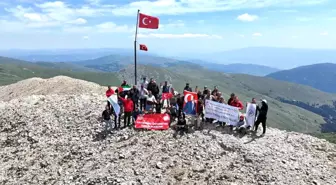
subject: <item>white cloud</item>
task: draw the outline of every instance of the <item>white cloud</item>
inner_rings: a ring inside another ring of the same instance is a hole
[[[83,36],[82,39],[87,40],[89,39],[89,36]]]
[[[218,35],[200,34],[185,33],[183,34],[160,34],[150,33],[148,34],[138,34],[138,37],[141,38],[205,38],[218,39],[222,39],[222,36]]]
[[[96,26],[98,32],[130,32],[133,30],[131,29],[126,25],[119,25],[121,26],[114,24],[116,23],[110,22],[107,22],[97,25]]]
[[[82,18],[80,18],[73,20],[68,22],[68,23],[73,24],[86,24],[87,22],[87,20]]]
[[[258,37],[262,36],[262,34],[257,32],[252,34],[252,35],[256,37]]]
[[[306,22],[314,20],[312,19],[314,18],[306,17],[297,17],[296,20],[302,22]]]
[[[101,33],[114,33],[121,32],[128,33],[134,31],[134,30],[130,28],[126,25],[118,25],[113,22],[106,22],[104,23],[99,24],[92,26],[67,26],[63,28],[64,33],[65,32],[72,33],[85,33],[87,34],[96,32]]]
[[[24,12],[23,17],[28,19],[32,21],[43,21],[43,19],[41,15],[36,13],[25,13]]]
[[[258,16],[254,15],[251,15],[247,13],[240,15],[237,17],[237,21],[238,20],[246,22],[250,22],[254,21],[258,19]]]
[[[275,12],[278,13],[276,12],[287,13],[297,13],[298,11],[299,10],[291,9],[279,9],[277,10],[270,10],[267,12]]]
[[[205,22],[205,20],[198,20],[197,22],[200,24],[204,24]]]
[[[320,35],[322,36],[326,36],[330,34],[327,32],[321,32]]]
[[[287,8],[299,6],[310,6],[323,3],[329,1],[327,0],[280,0],[282,1],[276,0],[224,0],[186,0],[176,1],[178,0],[157,0],[155,1],[142,0],[130,3],[126,5],[117,7],[111,12],[116,15],[125,16],[134,16],[135,12],[139,9],[143,12],[154,15],[173,15],[189,13],[213,12],[220,11],[240,10],[245,9],[252,9],[265,8],[276,7]]]
[[[160,25],[160,28],[165,27],[174,27],[172,28],[179,27],[184,27],[185,25],[183,21],[181,20],[175,20],[177,21],[170,20],[169,23]]]

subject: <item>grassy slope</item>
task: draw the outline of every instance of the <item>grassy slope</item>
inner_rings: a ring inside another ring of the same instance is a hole
[[[94,82],[104,85],[120,83],[115,74],[110,73],[94,72],[73,72],[73,71],[60,68],[57,69],[53,68],[49,68],[40,66],[33,63],[23,62],[25,61],[16,60],[0,57],[0,85],[5,85],[9,84],[25,79],[33,77],[38,77],[47,78],[62,75]]]

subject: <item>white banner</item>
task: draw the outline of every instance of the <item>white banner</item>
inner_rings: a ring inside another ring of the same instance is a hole
[[[209,100],[206,100],[205,103],[205,117],[215,119],[222,122],[225,122],[230,125],[236,125],[236,124],[239,120],[239,111],[237,107],[235,107]]]
[[[247,102],[246,113],[245,113],[247,125],[251,126],[252,127],[254,126],[256,115],[256,104],[248,103]]]

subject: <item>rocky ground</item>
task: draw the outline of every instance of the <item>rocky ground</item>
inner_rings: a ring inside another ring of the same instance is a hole
[[[242,137],[229,134],[222,128],[216,128],[212,125],[207,125],[204,130],[174,137],[174,130],[151,132],[153,131],[137,131],[129,128],[108,134],[103,130],[104,125],[99,118],[105,105],[104,88],[99,87],[82,91],[82,87],[89,88],[94,84],[89,83],[85,86],[83,81],[73,82],[70,78],[56,77],[55,81],[67,79],[73,88],[68,87],[66,83],[59,85],[49,83],[43,87],[45,95],[37,95],[27,90],[22,90],[28,95],[18,94],[0,103],[0,184],[172,184],[212,184],[234,185],[267,184],[316,184],[327,185],[336,184],[336,149],[335,145],[311,136],[298,133],[281,131],[269,127],[264,137],[249,135]],[[9,87],[0,87],[0,98],[9,93],[7,89],[15,89],[16,85],[25,85],[25,80]],[[66,89],[69,91],[52,90],[55,85],[59,89]],[[34,90],[38,92],[41,87],[36,86]],[[28,80],[32,84],[36,83]]]

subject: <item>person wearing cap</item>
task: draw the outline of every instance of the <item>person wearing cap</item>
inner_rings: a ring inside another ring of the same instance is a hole
[[[259,124],[262,123],[263,131],[263,136],[266,132],[266,124],[268,108],[267,100],[263,99],[264,100],[261,100],[262,105],[261,107],[257,106],[257,111],[258,109],[259,114],[255,123],[255,132],[257,132]]]
[[[186,83],[186,86],[184,87],[184,91],[187,91],[192,92],[192,90],[190,86],[189,87],[189,83]]]
[[[238,129],[238,132],[242,134],[246,134],[246,131],[250,129],[250,127],[247,123],[246,121],[246,117],[245,114],[241,113],[240,112],[239,121],[237,125]]]

